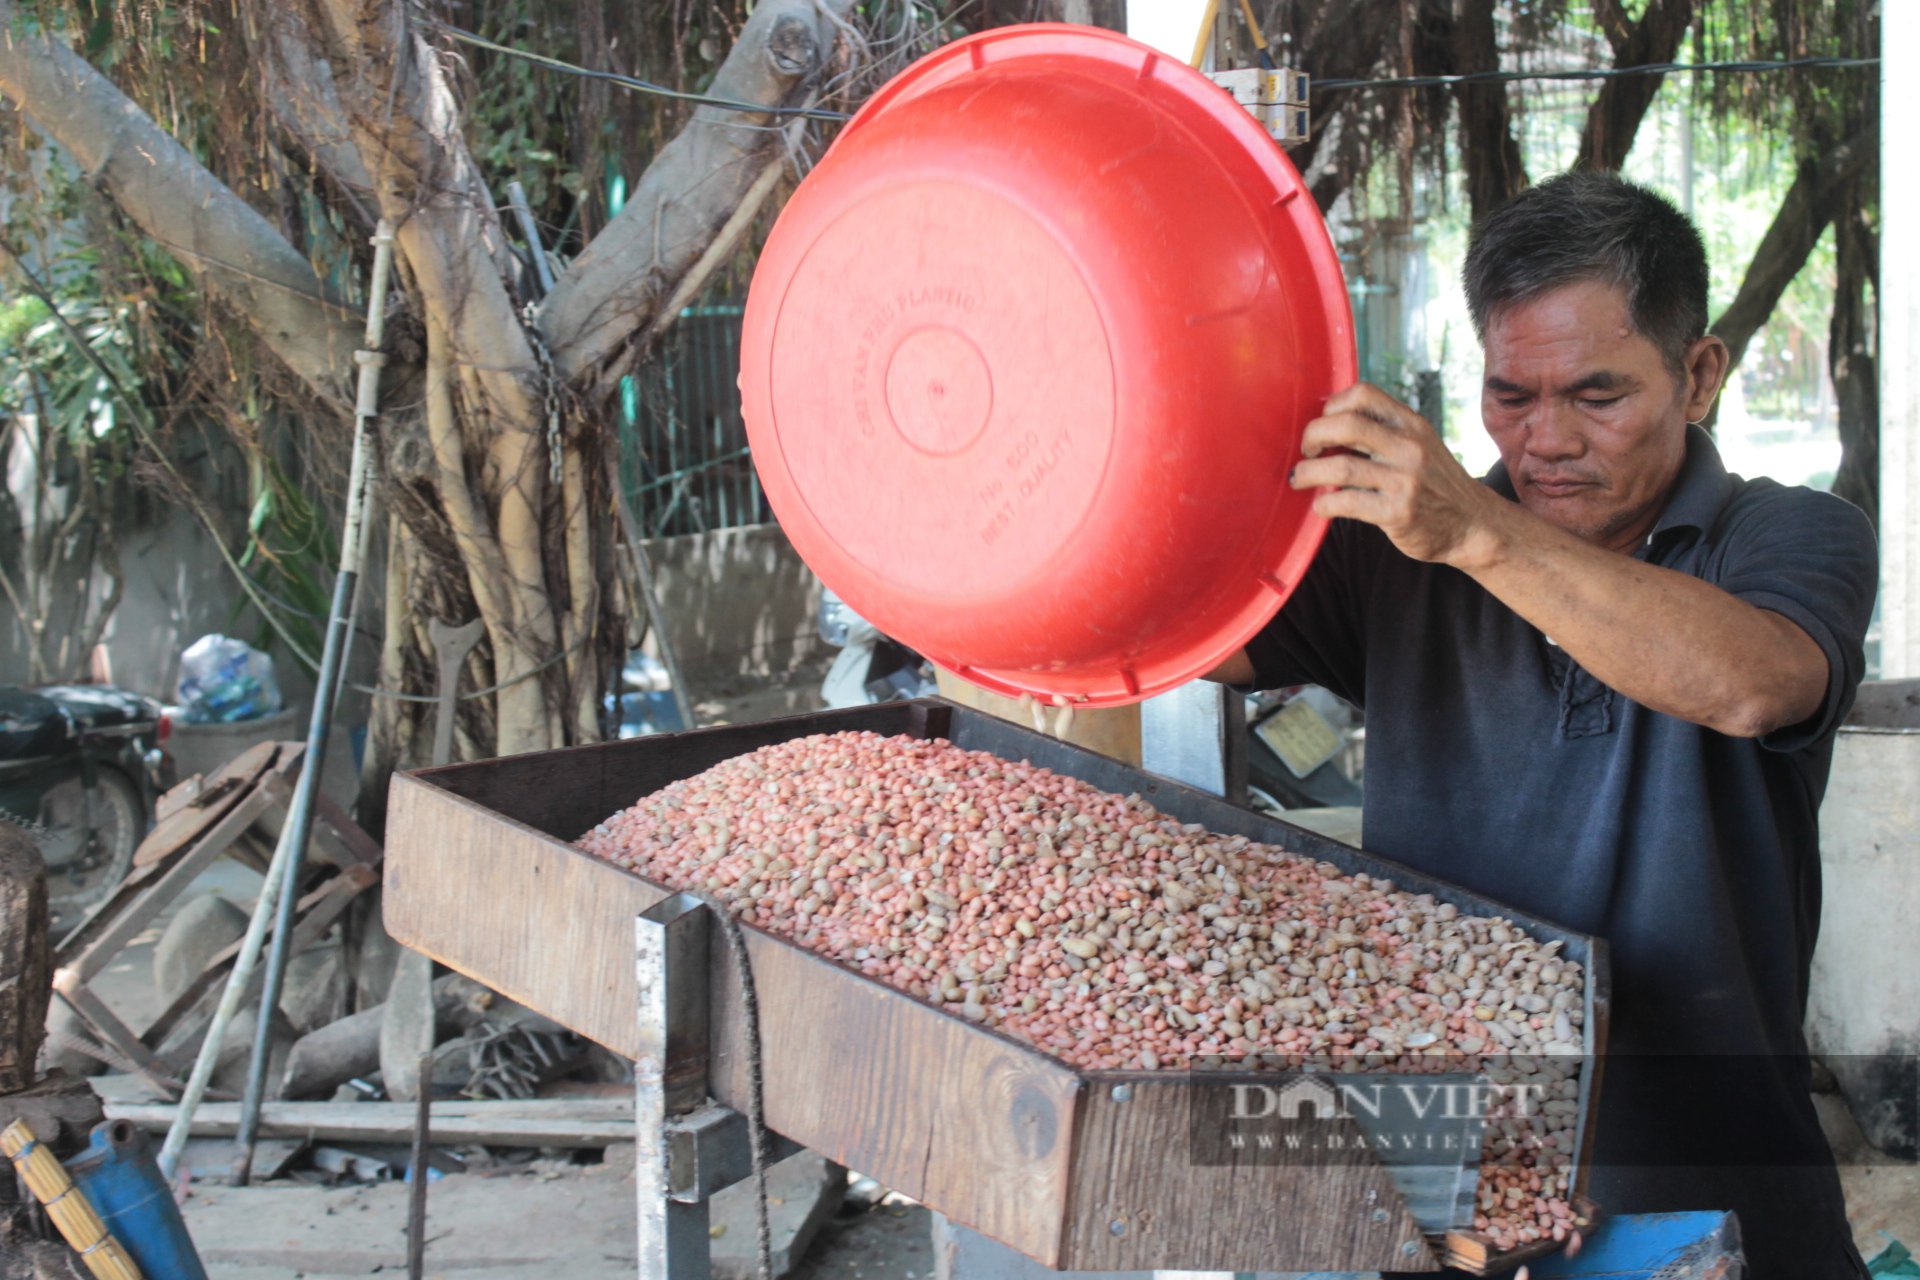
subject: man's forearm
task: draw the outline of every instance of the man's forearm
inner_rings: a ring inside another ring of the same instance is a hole
[[[1819,646],[1796,624],[1696,578],[1590,545],[1515,505],[1502,503],[1500,512],[1482,527],[1454,563],[1510,608],[1548,636],[1601,682],[1646,707],[1735,736],[1752,737],[1804,720],[1818,709],[1827,684],[1827,661]]]

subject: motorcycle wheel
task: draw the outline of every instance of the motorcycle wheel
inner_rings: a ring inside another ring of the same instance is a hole
[[[128,874],[141,836],[142,804],[136,785],[115,769],[99,768],[92,804],[92,824],[89,830],[86,795],[79,779],[71,778],[49,789],[42,801],[40,821],[50,834],[41,842],[48,861],[49,912],[57,921],[74,918],[111,894]]]

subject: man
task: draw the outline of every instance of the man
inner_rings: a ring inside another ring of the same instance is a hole
[[[1369,385],[1340,392],[1307,430],[1292,485],[1321,491],[1314,505],[1334,523],[1312,569],[1277,617],[1212,678],[1258,689],[1320,683],[1368,712],[1365,826],[1369,849],[1611,942],[1613,1011],[1591,1194],[1610,1213],[1719,1208],[1739,1211],[1752,1277],[1807,1280],[1861,1276],[1832,1160],[1811,1104],[1801,1024],[1820,905],[1816,815],[1829,771],[1832,736],[1856,692],[1877,576],[1874,534],[1860,511],[1826,494],[1728,475],[1701,426],[1729,368],[1727,347],[1706,333],[1706,254],[1695,228],[1666,201],[1611,174],[1561,175],[1524,193],[1475,228],[1464,272],[1468,301],[1486,350],[1482,414],[1502,460],[1482,482],[1471,478],[1420,416]]]

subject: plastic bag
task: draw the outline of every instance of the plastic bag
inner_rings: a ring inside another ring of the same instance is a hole
[[[1868,1261],[1868,1274],[1877,1279],[1903,1277],[1920,1277],[1920,1261],[1915,1260],[1905,1245],[1883,1230],[1882,1233],[1889,1241],[1888,1246]]]
[[[283,706],[275,678],[272,658],[241,641],[215,633],[201,637],[183,652],[177,693],[186,723],[223,723],[253,719],[280,712]]]

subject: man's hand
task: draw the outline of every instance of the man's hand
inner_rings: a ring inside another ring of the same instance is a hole
[[[1295,468],[1290,482],[1295,489],[1326,488],[1314,501],[1314,512],[1326,518],[1353,518],[1379,526],[1402,553],[1414,559],[1466,568],[1486,561],[1493,553],[1487,529],[1511,505],[1471,476],[1447,448],[1431,424],[1411,409],[1371,385],[1358,384],[1329,398],[1324,415],[1309,423],[1303,437],[1304,460]]]
[[[1460,569],[1555,643],[1597,679],[1644,706],[1733,736],[1755,737],[1802,721],[1819,709],[1829,680],[1826,654],[1803,629],[1780,614],[1759,608],[1703,580],[1597,546],[1503,498],[1467,474],[1426,420],[1377,389],[1363,383],[1329,398],[1326,414],[1308,425],[1293,487],[1328,489],[1315,499],[1315,512],[1330,518],[1346,517],[1377,525],[1406,556]],[[1244,650],[1218,665],[1209,678],[1240,685],[1258,678]]]

